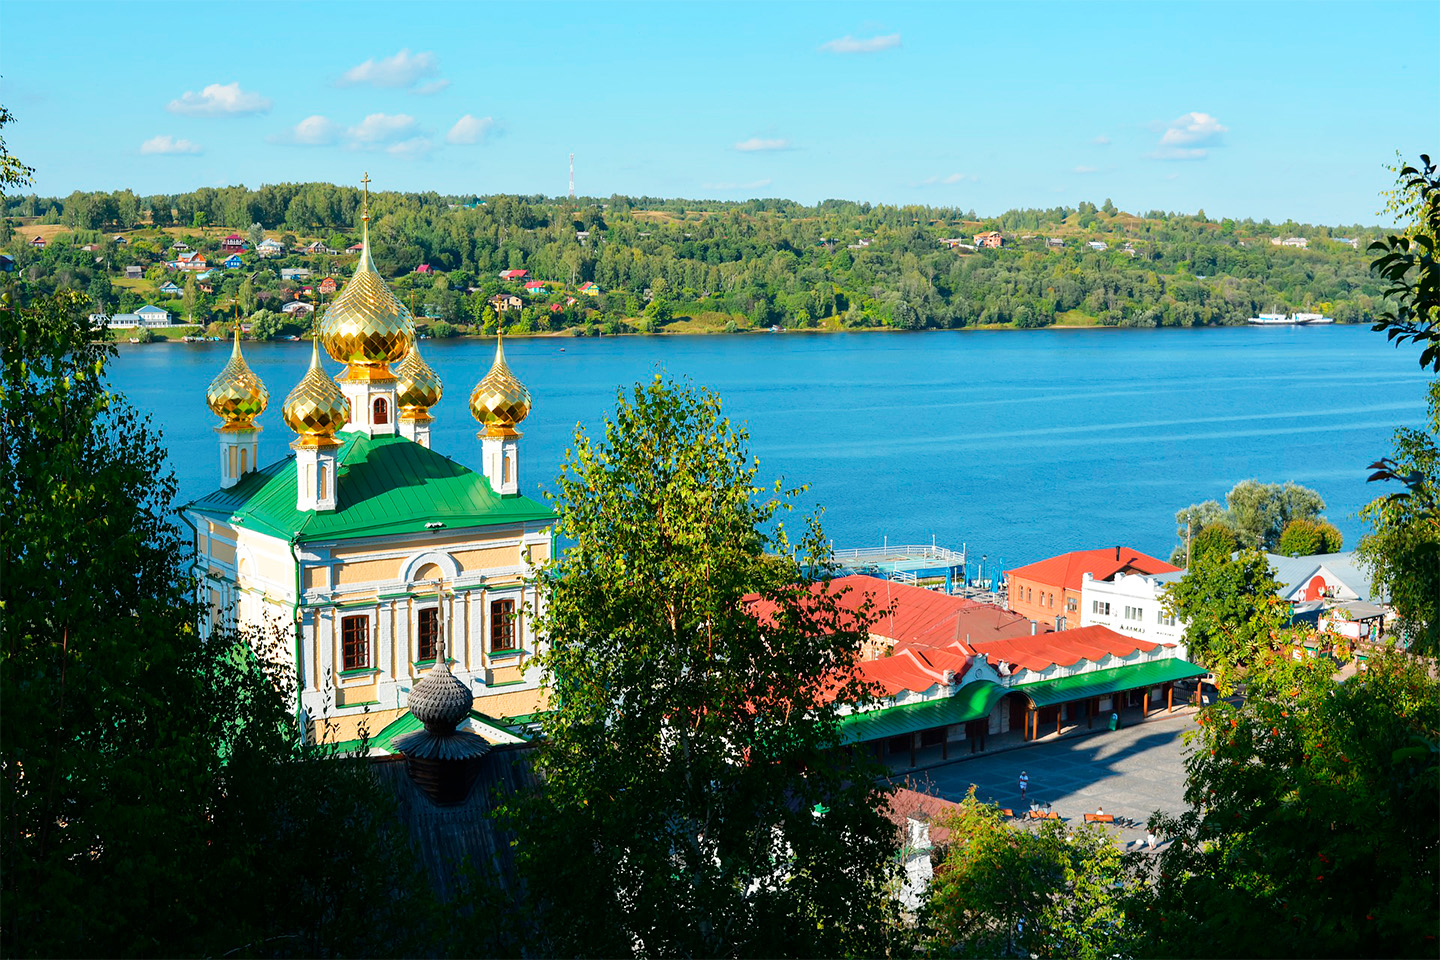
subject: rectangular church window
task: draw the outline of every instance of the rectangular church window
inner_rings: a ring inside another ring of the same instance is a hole
[[[422,662],[435,661],[437,654],[437,642],[439,638],[439,627],[438,608],[425,608],[418,611],[418,660]]]
[[[347,616],[342,619],[342,638],[343,670],[348,671],[368,668],[370,664],[369,619],[365,616]]]
[[[515,609],[515,600],[496,600],[491,603],[491,652],[509,651],[516,649]]]

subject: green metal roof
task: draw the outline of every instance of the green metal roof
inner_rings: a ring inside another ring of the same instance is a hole
[[[371,748],[389,753],[395,752],[394,741],[403,735],[421,729],[424,724],[411,713],[406,711],[389,724],[370,741]],[[475,726],[479,727],[481,735],[492,742],[509,742],[504,739],[508,737],[520,742],[526,742],[528,738],[510,728],[505,724],[475,710],[471,710],[469,716]]]
[[[1014,686],[1009,690],[1026,694],[1037,708],[1144,687],[1207,674],[1207,669],[1180,659],[1167,659],[1119,667],[1061,678]]]
[[[842,717],[840,723],[843,742],[852,743],[881,739],[986,717],[995,703],[1006,693],[1006,689],[990,681],[979,680],[963,686],[953,695],[946,698],[852,714]]]
[[[274,536],[302,541],[347,539],[390,534],[424,532],[428,523],[440,522],[449,527],[468,527],[553,519],[553,513],[542,504],[523,496],[499,496],[485,477],[405,437],[347,433],[338,454],[337,509],[325,513],[296,510],[297,474],[294,454],[247,475],[237,484],[192,502],[189,507],[238,526]]]

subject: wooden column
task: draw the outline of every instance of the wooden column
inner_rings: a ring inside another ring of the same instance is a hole
[[[1173,713],[1173,699],[1174,687],[1173,682],[1167,685],[1167,713]]]
[[[1150,700],[1150,689],[1148,686],[1144,689],[1142,703],[1142,719],[1148,715]]]
[[[1057,711],[1056,724],[1056,733],[1058,737],[1061,734],[1062,730],[1062,725],[1064,710],[1064,705],[1062,704],[1056,706]]]

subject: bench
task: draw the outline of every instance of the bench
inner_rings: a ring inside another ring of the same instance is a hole
[[[1038,811],[1030,811],[1028,815],[1030,819],[1041,820],[1057,820],[1061,819],[1060,814],[1053,811],[1047,812]]]
[[[1009,808],[999,808],[999,813],[1008,818],[1014,818],[1014,814],[1013,809]]]
[[[1083,816],[1086,823],[1114,823],[1114,816],[1107,814],[1094,814],[1088,813]]]

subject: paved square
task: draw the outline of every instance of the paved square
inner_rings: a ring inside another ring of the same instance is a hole
[[[1157,809],[1176,815],[1186,808],[1183,796],[1185,782],[1184,757],[1192,748],[1184,743],[1184,734],[1197,729],[1192,710],[1183,715],[1161,716],[1112,732],[1108,730],[1080,737],[1069,737],[990,755],[954,761],[908,775],[911,786],[958,802],[975,783],[977,798],[1021,811],[1031,802],[1050,802],[1052,809],[1071,822],[1083,822],[1083,815],[1102,807],[1106,813],[1144,822]],[[1018,781],[1022,769],[1030,778],[1026,804],[1021,803]],[[1144,836],[1144,830],[1115,829],[1124,840]],[[903,785],[908,776],[899,774],[891,781]]]

